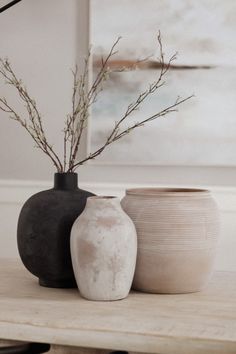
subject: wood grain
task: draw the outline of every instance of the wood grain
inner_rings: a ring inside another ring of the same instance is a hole
[[[126,300],[111,302],[93,302],[82,299],[76,289],[68,290],[44,288],[38,286],[37,280],[28,273],[19,262],[0,260],[0,339],[45,342],[57,345],[118,350],[127,350],[139,352],[170,354],[197,354],[201,353],[214,354],[219,353],[223,354],[236,353],[236,274],[232,272],[222,272],[216,273],[208,288],[204,291],[198,293],[181,295],[158,295],[139,293],[131,293]]]

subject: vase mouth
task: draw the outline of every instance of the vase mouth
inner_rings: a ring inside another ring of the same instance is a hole
[[[74,190],[78,188],[78,177],[77,173],[73,172],[58,172],[54,174],[54,189],[63,190]]]
[[[95,206],[99,208],[99,206],[107,207],[116,206],[120,206],[120,200],[118,197],[114,196],[92,196],[87,198],[87,202],[90,206],[91,205]]]
[[[172,196],[209,196],[210,192],[209,190],[200,188],[168,188],[162,187],[164,188],[137,188],[127,189],[126,192],[127,195],[146,196],[151,196],[155,197],[156,196],[161,197],[161,196],[165,197]]]
[[[88,198],[92,200],[94,200],[98,199],[102,200],[111,199],[118,199],[118,197],[114,196],[92,196]]]
[[[55,172],[54,175],[60,175],[58,176],[67,175],[78,175],[78,173],[76,172]]]

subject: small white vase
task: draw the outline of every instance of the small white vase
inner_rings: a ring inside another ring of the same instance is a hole
[[[77,219],[72,227],[71,236],[71,254],[74,273],[81,296],[87,299],[105,301],[118,300],[127,297],[130,290],[135,270],[137,250],[137,237],[135,227],[132,221],[121,207],[119,199],[114,197],[98,197],[96,196],[87,198],[87,203],[83,212]]]

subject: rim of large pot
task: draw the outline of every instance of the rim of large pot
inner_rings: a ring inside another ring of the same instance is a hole
[[[127,189],[126,191],[126,195],[148,196],[177,196],[209,196],[210,192],[210,191],[206,189],[194,188],[133,188],[131,189]]]

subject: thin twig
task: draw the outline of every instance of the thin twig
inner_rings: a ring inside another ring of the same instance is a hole
[[[42,145],[41,140],[37,133],[36,131],[35,133],[34,127],[28,125],[25,119],[24,121],[16,112],[7,102],[4,98],[0,98],[0,103],[3,105],[0,105],[0,109],[5,112],[12,114],[10,117],[12,119],[17,121],[30,135],[35,142],[37,147],[43,151],[46,155],[48,155],[57,169],[58,171],[59,169],[58,163],[53,156],[50,156],[46,148]]]
[[[150,95],[154,93],[159,89],[165,84],[164,77],[170,68],[171,64],[176,58],[176,54],[172,55],[166,65],[163,50],[161,36],[159,31],[157,39],[159,45],[160,55],[159,61],[160,65],[160,70],[159,75],[155,81],[151,84],[149,86],[145,91],[141,93],[133,103],[129,104],[123,116],[116,122],[114,127],[111,132],[102,146],[92,153],[83,159],[74,163],[70,168],[69,171],[73,171],[77,167],[83,164],[87,161],[93,159],[98,156],[110,145],[121,138],[129,133],[136,128],[140,127],[149,122],[155,119],[163,116],[174,111],[177,106],[193,97],[190,96],[181,100],[176,100],[176,102],[170,106],[139,122],[134,124],[130,127],[121,131],[120,130],[123,122],[127,120],[133,113],[139,109],[142,104]]]
[[[93,159],[99,155],[104,151],[106,147],[128,134],[133,130],[136,128],[142,127],[145,124],[154,120],[161,117],[165,116],[170,113],[173,112],[177,111],[176,107],[181,104],[195,96],[192,95],[188,97],[178,101],[159,112],[141,121],[136,123],[120,132],[118,134],[114,134],[114,132],[118,130],[115,130],[115,128],[107,139],[104,145],[95,151],[85,158],[78,162],[73,166],[73,169],[83,164],[89,160]]]
[[[18,79],[12,69],[8,60],[4,60],[0,59],[0,62],[2,66],[0,70],[0,74],[6,79],[6,83],[14,87],[17,91],[20,97],[25,104],[26,109],[28,113],[28,118],[32,125],[32,129],[38,142],[38,147],[49,156],[55,165],[56,160],[56,166],[58,171],[61,172],[63,171],[63,167],[60,160],[58,155],[55,152],[52,147],[48,142],[46,138],[45,132],[43,128],[41,116],[37,108],[35,100],[30,97],[28,93],[26,88],[23,86],[22,81]],[[17,118],[18,122],[26,122],[17,114],[18,120]],[[6,99],[1,102],[6,106],[7,102]],[[13,114],[14,110],[8,103],[8,108],[12,109]],[[22,125],[27,131],[25,124],[21,124]]]
[[[106,58],[101,60],[101,67],[93,82],[91,86],[87,92],[89,64],[91,57],[91,52],[90,50],[87,57],[85,60],[85,65],[84,72],[80,79],[78,84],[75,75],[75,81],[79,88],[79,101],[77,105],[76,109],[73,115],[75,123],[77,119],[77,125],[76,130],[72,136],[73,140],[72,141],[71,147],[72,153],[71,151],[69,166],[69,170],[72,170],[76,159],[81,140],[89,115],[89,107],[95,102],[98,95],[102,90],[103,83],[109,75],[111,71],[108,66],[109,61],[111,57],[115,55],[117,52],[115,49],[119,42],[121,38],[119,36],[112,46]]]
[[[126,122],[130,116],[138,110],[146,99],[160,89],[165,83],[164,77],[172,65],[172,62],[177,58],[175,53],[165,64],[165,61],[160,32],[157,37],[160,53],[158,65],[160,71],[155,81],[149,85],[145,91],[139,94],[134,102],[130,103],[121,117],[116,123],[102,146],[79,161],[77,160],[77,156],[83,134],[86,128],[89,115],[89,108],[96,102],[98,95],[103,91],[104,82],[108,79],[110,74],[114,72],[121,72],[127,70],[127,68],[111,69],[109,66],[110,59],[117,53],[116,47],[120,41],[120,37],[115,41],[106,57],[101,59],[101,66],[90,88],[88,87],[89,67],[91,56],[91,50],[85,60],[83,71],[79,76],[78,66],[73,72],[72,111],[67,117],[65,123],[63,141],[63,156],[61,159],[48,142],[43,125],[41,115],[37,108],[35,100],[29,95],[21,80],[17,78],[8,60],[4,60],[0,59],[0,73],[9,85],[13,86],[17,91],[27,111],[27,119],[18,114],[5,98],[0,98],[0,110],[6,113],[10,114],[10,118],[16,120],[30,135],[38,148],[42,150],[52,161],[58,172],[73,172],[76,168],[84,163],[97,157],[110,145],[128,134],[134,130],[158,118],[163,117],[172,112],[176,111],[178,106],[193,97],[191,96],[182,99],[178,98],[174,103],[158,112],[138,122],[132,124],[127,128],[122,128],[124,122]]]

